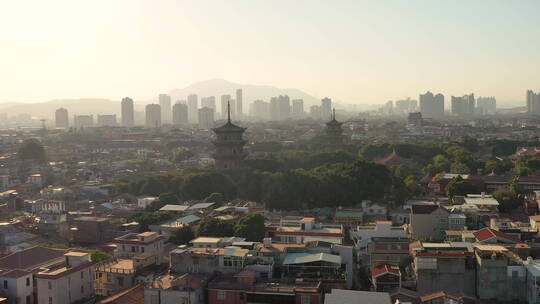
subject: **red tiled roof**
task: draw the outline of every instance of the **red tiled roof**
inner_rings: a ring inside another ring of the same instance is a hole
[[[506,240],[511,242],[518,243],[524,243],[519,239],[518,239],[500,231],[489,228],[485,228],[480,230],[473,233],[476,239],[481,242],[486,241],[493,238],[497,238]]]
[[[371,272],[373,277],[375,277],[379,276],[383,274],[389,273],[395,275],[400,275],[400,272],[398,267],[389,265],[387,264],[383,264],[381,265],[372,267]]]

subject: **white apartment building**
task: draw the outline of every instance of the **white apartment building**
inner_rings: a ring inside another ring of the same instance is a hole
[[[94,293],[93,282],[94,276],[94,272],[93,268],[94,264],[91,260],[91,254],[87,252],[77,251],[72,251],[65,254],[65,261],[59,265],[54,265],[41,271],[36,275],[37,293],[38,303],[49,304],[68,304],[93,298]]]
[[[378,221],[375,225],[363,226],[359,226],[355,229],[350,231],[350,238],[354,241],[356,249],[362,250],[366,250],[368,245],[372,240],[372,238],[407,238],[408,236],[406,229],[402,226],[393,226],[391,221]]]

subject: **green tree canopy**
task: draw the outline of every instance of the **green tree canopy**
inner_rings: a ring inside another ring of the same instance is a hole
[[[184,226],[177,230],[176,230],[174,234],[170,237],[169,241],[174,244],[179,245],[187,244],[189,242],[194,239],[195,239],[195,235],[191,227],[187,226]]]
[[[213,218],[206,222],[202,223],[199,227],[197,234],[198,236],[213,237],[228,237],[234,235],[234,227],[233,223]]]
[[[212,202],[218,204],[223,204],[227,201],[226,200],[223,194],[217,192],[213,192],[215,193],[211,193],[206,199],[205,197],[205,202]]]
[[[499,202],[499,211],[507,213],[519,208],[521,206],[522,206],[523,201],[518,194],[508,190],[498,190],[493,193],[493,197]]]
[[[45,150],[42,144],[39,140],[34,138],[30,138],[23,141],[20,145],[18,151],[18,158],[25,160],[34,160],[40,163],[44,163],[46,160],[46,155]]]
[[[263,215],[258,213],[254,213],[256,214],[251,214],[242,218],[238,224],[234,228],[234,235],[240,237],[246,238],[247,241],[261,242],[265,235],[265,219]]]
[[[457,195],[464,195],[468,194],[477,193],[478,189],[467,180],[463,179],[461,176],[457,176],[450,181],[446,187],[446,195],[451,199],[452,199]]]

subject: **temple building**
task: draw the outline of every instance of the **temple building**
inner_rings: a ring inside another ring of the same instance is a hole
[[[246,155],[243,149],[246,142],[243,138],[243,134],[246,129],[233,124],[230,117],[230,105],[228,102],[227,107],[227,122],[220,127],[214,128],[212,129],[216,135],[216,138],[213,142],[216,151],[212,155],[215,160],[215,169],[222,171],[234,171],[242,168],[242,162]]]
[[[328,122],[326,124],[326,136],[329,143],[334,144],[342,144],[343,142],[343,134],[342,123],[336,120],[335,109],[333,110],[332,119]]]

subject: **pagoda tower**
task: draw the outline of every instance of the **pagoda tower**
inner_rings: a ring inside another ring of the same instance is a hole
[[[230,102],[227,105],[227,122],[220,127],[214,128],[212,129],[216,136],[216,138],[213,142],[215,147],[215,151],[212,155],[215,160],[215,168],[220,171],[234,171],[242,168],[242,160],[248,155],[244,152],[243,148],[246,142],[243,138],[243,134],[246,129],[233,124],[230,117]]]
[[[335,109],[333,109],[332,118],[329,122],[326,123],[326,136],[329,141],[333,144],[339,144],[343,143],[343,134],[342,123],[336,120]]]

